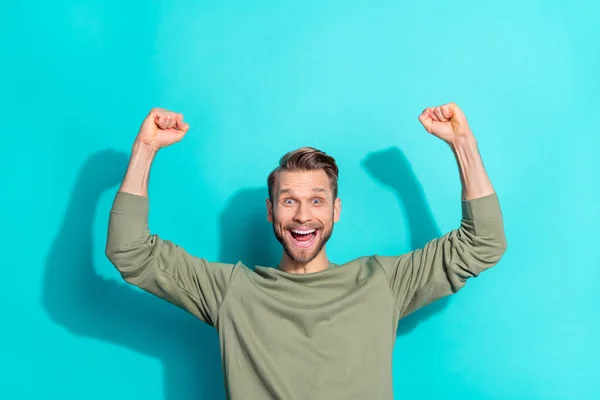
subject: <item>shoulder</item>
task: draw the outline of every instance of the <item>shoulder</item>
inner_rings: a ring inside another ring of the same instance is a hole
[[[385,265],[389,264],[389,261],[384,257],[376,255],[370,255],[368,256],[362,256],[349,261],[346,263],[340,265],[340,268],[344,268],[348,271],[355,271],[359,275],[365,276],[368,275],[370,276],[382,273],[385,275],[386,271]]]
[[[221,282],[225,284],[229,285],[236,279],[241,270],[243,274],[245,270],[250,270],[242,262],[232,263],[214,262],[210,262],[203,259],[199,259],[200,262],[205,265],[206,270],[217,282]]]
[[[397,261],[401,257],[395,256],[384,256],[375,254],[373,255],[359,257],[348,262],[343,265],[347,265],[356,266],[362,268],[370,268],[385,269],[386,266]]]

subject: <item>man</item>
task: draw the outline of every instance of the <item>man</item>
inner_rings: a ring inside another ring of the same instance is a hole
[[[426,130],[449,144],[458,162],[462,185],[462,220],[458,228],[428,243],[422,248],[400,256],[364,256],[341,265],[330,262],[324,248],[340,215],[341,202],[337,195],[337,167],[333,158],[309,146],[286,154],[268,178],[267,216],[284,251],[277,269],[257,265],[254,271],[243,264],[214,263],[188,254],[184,249],[151,233],[148,228],[148,178],[153,158],[158,150],[181,140],[189,128],[182,115],[161,109],[153,109],[146,118],[134,143],[128,168],[111,210],[106,254],[126,281],[176,305],[216,328],[219,335],[227,397],[233,399],[392,399],[392,352],[399,319],[440,298],[456,292],[472,277],[497,264],[506,249],[503,220],[497,196],[486,174],[475,140],[464,115],[457,105],[451,103],[424,110],[418,118]],[[368,227],[359,227],[356,234],[368,234]]]

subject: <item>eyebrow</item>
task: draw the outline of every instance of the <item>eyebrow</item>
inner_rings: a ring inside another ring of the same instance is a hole
[[[292,194],[294,193],[292,189],[290,189],[286,188],[279,191],[279,196],[280,196],[287,193]],[[327,192],[325,188],[321,187],[314,187],[312,190],[312,192],[320,192],[325,193]]]

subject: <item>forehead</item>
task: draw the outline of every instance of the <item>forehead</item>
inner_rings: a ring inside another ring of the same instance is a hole
[[[304,193],[311,193],[317,189],[323,189],[327,192],[331,192],[329,179],[325,171],[321,169],[322,170],[304,171],[281,171],[277,181],[276,193],[279,194],[283,192]]]

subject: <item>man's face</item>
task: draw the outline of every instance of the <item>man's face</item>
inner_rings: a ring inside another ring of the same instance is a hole
[[[332,234],[333,224],[339,220],[341,205],[339,198],[334,200],[328,176],[323,169],[314,171],[282,171],[273,188],[273,203],[267,199],[268,220],[273,223],[273,228],[275,235],[289,257],[295,262],[305,264],[314,259],[321,251]]]

